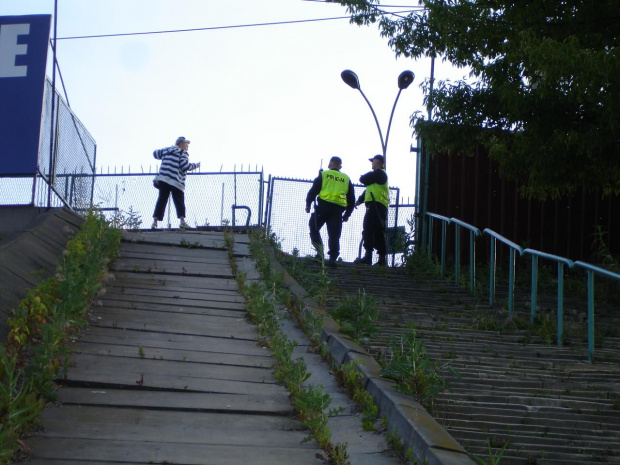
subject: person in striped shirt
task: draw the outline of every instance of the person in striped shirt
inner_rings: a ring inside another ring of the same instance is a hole
[[[162,161],[159,172],[154,180],[154,184],[159,190],[159,194],[154,211],[151,229],[156,229],[158,225],[158,221],[162,221],[169,198],[171,194],[174,203],[178,218],[180,219],[180,227],[185,228],[189,227],[185,220],[186,211],[185,206],[185,187],[186,173],[200,167],[200,163],[190,163],[189,158],[188,149],[190,141],[183,137],[178,137],[174,146],[155,150],[153,153],[154,158]]]

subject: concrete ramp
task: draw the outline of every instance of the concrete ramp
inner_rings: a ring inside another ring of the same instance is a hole
[[[0,341],[5,343],[8,330],[6,322],[12,311],[25,296],[28,290],[36,286],[39,282],[53,274],[69,239],[77,233],[83,220],[80,216],[68,210],[62,209],[47,210],[31,207],[0,207],[0,281],[2,285],[0,289]]]

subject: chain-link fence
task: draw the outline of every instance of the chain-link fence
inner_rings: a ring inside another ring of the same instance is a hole
[[[192,227],[229,225],[238,226],[263,226],[276,234],[285,252],[292,253],[296,250],[303,256],[315,254],[310,241],[308,223],[310,215],[305,212],[305,198],[312,184],[311,180],[270,177],[266,181],[262,172],[204,173],[190,172],[186,178],[186,220]],[[149,227],[158,193],[152,182],[156,173],[114,173],[90,175],[77,173],[55,176],[56,201],[61,198],[70,206],[78,211],[89,206],[82,207],[84,198],[89,198],[92,191],[92,204],[98,207],[110,219],[119,214],[126,219],[131,227]],[[390,188],[390,205],[387,222],[388,242],[393,244],[392,250],[402,250],[406,242],[414,238],[414,226],[415,204],[399,205],[399,188]],[[348,222],[344,223],[341,238],[341,258],[345,261],[352,261],[362,253],[361,236],[365,207],[361,206],[355,210]],[[7,184],[13,192],[32,192],[32,179],[10,179]],[[178,228],[179,222],[171,199],[167,207],[162,227]],[[36,193],[43,206],[47,189],[41,187],[38,183]],[[364,185],[354,185],[356,198],[364,191]],[[325,226],[321,232],[325,244],[329,243]],[[399,263],[402,257],[401,252],[394,255],[394,263]]]
[[[285,252],[292,253],[295,249],[302,255],[311,255],[315,253],[310,242],[308,222],[310,217],[305,211],[305,199],[313,181],[309,180],[270,177],[266,181],[262,172],[215,173],[200,173],[192,172],[187,175],[186,190],[186,221],[194,227],[231,225],[238,226],[264,226],[278,237]],[[131,215],[144,228],[150,223],[158,193],[152,184],[155,173],[98,174],[95,179],[93,202],[110,218],[117,212],[126,217]],[[414,205],[398,205],[399,188],[391,188],[387,227],[391,237],[396,243],[395,248],[402,248],[405,242],[412,239],[414,234],[413,219],[416,210]],[[341,241],[341,259],[351,261],[358,257],[361,251],[361,233],[365,208],[361,205],[343,226]],[[168,204],[163,223],[163,227],[174,228],[180,226],[171,199]],[[354,184],[356,197],[363,192],[364,186]],[[329,243],[325,227],[321,232],[325,244]],[[398,253],[396,261],[401,259]]]
[[[51,81],[46,80],[45,96],[41,124],[41,133],[39,150],[38,173],[29,177],[0,177],[0,205],[27,205],[59,207],[66,205],[78,211],[88,208],[91,204],[96,158],[96,142],[57,91],[53,92]]]
[[[263,172],[215,173],[200,173],[190,172],[187,176],[185,193],[186,205],[186,221],[192,226],[249,225],[253,226],[262,224],[264,200],[264,187]],[[153,185],[154,173],[141,174],[98,174],[95,179],[93,203],[105,212],[106,216],[111,216],[117,211],[126,216],[131,214],[142,221],[142,227],[149,226],[159,192]],[[164,227],[175,228],[180,224],[170,198],[163,222]]]
[[[266,225],[280,240],[284,251],[290,253],[296,248],[302,256],[315,254],[309,236],[309,223],[310,215],[305,212],[305,202],[306,196],[312,184],[310,180],[291,179],[275,177],[271,179],[268,195]],[[386,227],[395,249],[403,249],[407,240],[413,238],[413,223],[412,219],[415,212],[415,205],[398,205],[399,188],[390,188],[390,205]],[[352,261],[362,254],[361,243],[361,237],[365,207],[359,206],[353,213],[348,221],[343,224],[340,257],[345,261]],[[354,185],[356,200],[365,188],[361,185]],[[328,241],[326,227],[321,230],[322,241],[327,247]],[[397,254],[395,261],[399,261],[402,254]]]

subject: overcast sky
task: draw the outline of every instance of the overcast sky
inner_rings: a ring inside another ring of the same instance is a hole
[[[138,171],[156,168],[152,150],[173,144],[178,135],[190,138],[190,161],[202,162],[201,171],[264,169],[267,175],[309,179],[315,177],[322,161],[325,169],[330,156],[337,155],[343,159],[343,169],[356,183],[360,175],[370,169],[369,157],[381,151],[380,139],[372,114],[360,93],[344,84],[339,73],[348,68],[358,73],[362,88],[374,108],[385,136],[393,103],[398,91],[397,76],[407,68],[417,75],[412,86],[401,93],[392,124],[387,152],[389,184],[400,188],[405,201],[414,202],[415,158],[409,146],[417,144],[408,120],[415,110],[424,110],[421,83],[430,76],[430,60],[397,59],[375,27],[357,27],[345,19],[278,25],[230,28],[190,32],[99,38],[58,40],[57,56],[71,106],[98,144],[97,167]],[[58,38],[79,36],[233,26],[347,16],[340,4],[298,0],[58,0]],[[53,14],[54,0],[0,0],[0,15]],[[446,78],[447,68],[437,63],[436,78]],[[417,0],[390,2],[390,5],[417,6]]]

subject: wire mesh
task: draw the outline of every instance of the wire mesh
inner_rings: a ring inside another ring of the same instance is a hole
[[[250,225],[254,226],[262,224],[263,192],[263,172],[225,173],[188,173],[185,192],[186,214],[186,221],[192,226]],[[117,211],[126,215],[130,213],[141,219],[143,226],[151,221],[159,192],[152,184],[155,174],[136,173],[132,174],[98,174],[95,179],[93,204],[104,211],[105,216],[111,217]],[[170,197],[163,222],[164,227],[175,228],[179,226],[179,221],[171,198]],[[233,209],[233,206],[247,207],[247,209]]]
[[[272,184],[269,190],[267,227],[280,239],[283,252],[292,253],[296,249],[301,256],[315,255],[309,236],[309,224],[310,214],[305,213],[305,202],[306,196],[313,182],[309,180],[292,179],[275,177],[271,179]],[[353,213],[348,221],[343,224],[340,246],[340,257],[344,261],[352,261],[361,255],[363,218],[365,214],[365,207],[359,206]],[[401,209],[397,204],[399,193],[399,188],[390,188],[390,207],[388,211],[387,228],[401,226],[405,228],[405,233],[410,237],[413,233],[411,218],[415,212],[415,205],[408,205]],[[365,190],[364,185],[354,185],[356,199]],[[326,227],[321,229],[321,237],[326,248],[328,243]],[[402,254],[396,254],[395,263],[399,263],[402,258]]]
[[[96,156],[96,142],[59,94],[52,92],[52,83],[46,79],[44,103],[41,119],[41,131],[39,148],[38,173],[29,177],[15,178],[0,178],[0,203],[4,205],[29,205],[58,207],[66,205],[76,210],[82,210],[90,207],[94,179]],[[49,187],[50,180],[52,188],[50,193]]]

